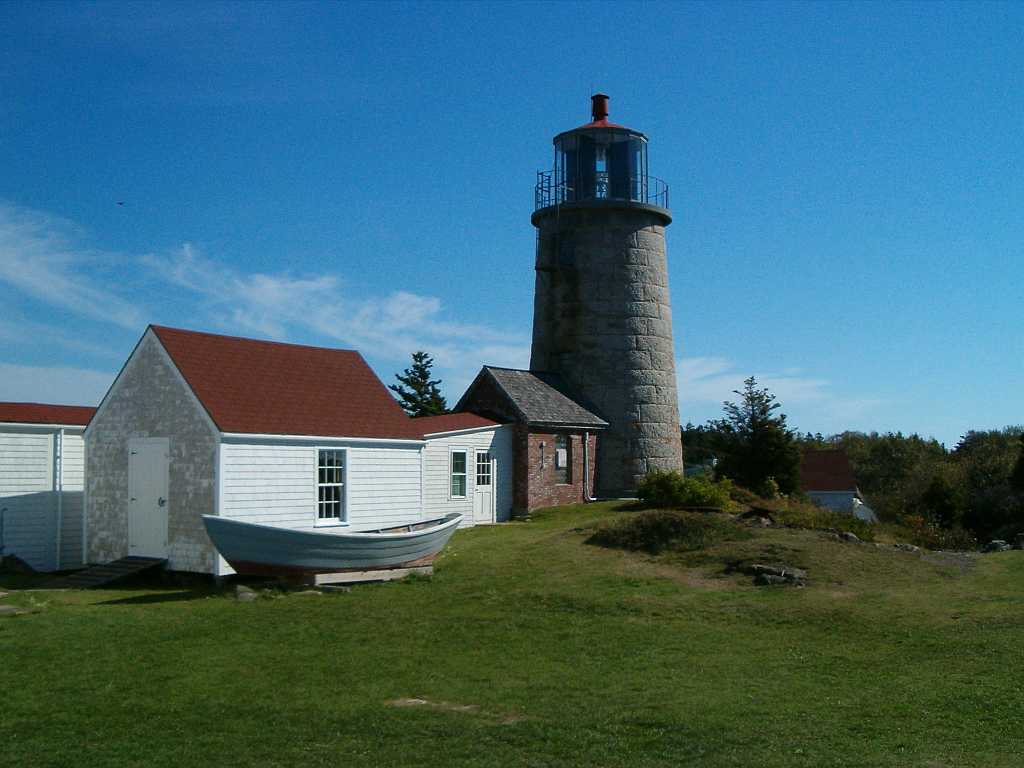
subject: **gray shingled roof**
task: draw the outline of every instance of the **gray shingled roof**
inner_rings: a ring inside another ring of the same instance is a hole
[[[573,426],[599,428],[607,427],[608,423],[582,406],[566,394],[566,389],[560,377],[554,374],[485,366],[485,370],[490,374],[528,424]]]

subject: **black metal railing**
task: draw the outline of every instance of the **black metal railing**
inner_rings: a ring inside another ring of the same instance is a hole
[[[538,171],[535,189],[535,210],[561,204],[594,200],[619,200],[654,205],[665,209],[669,209],[669,194],[667,182],[652,176],[631,176],[626,183],[616,190],[609,182],[608,172],[596,172],[591,183],[584,186],[570,184],[563,181],[556,182],[554,171]]]

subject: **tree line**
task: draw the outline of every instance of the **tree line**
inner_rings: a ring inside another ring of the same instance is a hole
[[[832,435],[800,433],[788,426],[774,395],[748,378],[736,402],[725,401],[723,418],[700,425],[687,424],[681,432],[685,463],[713,466],[715,474],[729,478],[762,495],[776,488],[783,493],[796,493],[800,491],[799,464],[803,450],[842,448],[850,459],[858,485],[867,502],[883,520],[967,531],[980,539],[1012,536],[1024,530],[1024,426],[1009,426],[999,430],[971,430],[950,450],[934,439],[913,434],[848,431]]]
[[[803,450],[842,448],[849,456],[860,491],[881,519],[970,533],[979,538],[1008,537],[1024,530],[1024,426],[1009,426],[999,430],[971,430],[950,450],[936,440],[913,434],[846,431],[831,435],[800,433],[789,426],[776,396],[750,376],[735,393],[737,400],[723,402],[723,416],[701,425],[686,424],[681,433],[685,464],[704,464],[716,474],[764,496],[800,493],[800,463]],[[395,376],[399,383],[389,386],[407,413],[414,417],[447,413],[447,404],[439,389],[440,380],[432,378],[433,359],[425,351],[414,352],[411,366]]]

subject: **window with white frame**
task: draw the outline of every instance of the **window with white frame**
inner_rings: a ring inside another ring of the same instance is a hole
[[[491,485],[492,475],[491,455],[489,451],[478,451],[476,454],[476,487]]]
[[[465,498],[467,490],[467,451],[452,451],[450,455],[450,494],[451,498]]]
[[[345,498],[345,451],[341,449],[319,449],[318,454],[317,481],[318,500],[317,515],[317,524],[323,524],[342,522],[346,519]]]

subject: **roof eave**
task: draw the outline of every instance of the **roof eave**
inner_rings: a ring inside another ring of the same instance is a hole
[[[526,421],[527,426],[532,427],[539,427],[557,429],[592,430],[602,430],[607,429],[610,425],[605,422],[599,424],[591,423],[587,424],[570,422],[554,421],[534,421]]]

